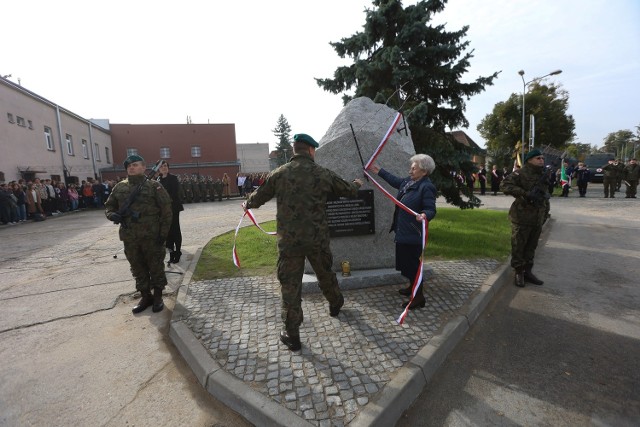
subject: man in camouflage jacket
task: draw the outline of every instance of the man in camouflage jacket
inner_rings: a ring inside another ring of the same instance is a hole
[[[170,196],[160,183],[154,180],[148,180],[145,174],[146,166],[143,158],[137,155],[131,155],[123,162],[129,176],[114,187],[105,205],[107,218],[116,224],[120,224],[119,233],[120,240],[124,242],[124,252],[136,283],[136,288],[142,296],[139,302],[132,310],[134,314],[141,312],[152,305],[153,313],[163,310],[162,292],[167,283],[164,267],[165,243],[172,220],[172,202]],[[129,199],[130,195],[141,184],[140,191],[125,212],[120,211]]]
[[[626,198],[636,198],[637,189],[640,172],[640,167],[637,163],[637,160],[635,158],[630,160],[628,165],[625,167],[623,175],[626,182]]]
[[[329,231],[326,212],[327,197],[331,195],[354,198],[363,182],[357,178],[353,183],[347,182],[331,171],[314,163],[315,150],[319,145],[313,138],[305,134],[295,134],[293,143],[294,155],[288,163],[274,170],[257,190],[250,194],[243,206],[245,210],[259,207],[275,196],[277,201],[277,231],[279,258],[277,265],[277,276],[281,284],[282,302],[281,314],[284,326],[279,338],[292,352],[301,349],[299,327],[303,320],[303,313],[301,305],[301,292],[305,258],[307,259],[317,276],[320,287],[329,304],[330,316],[336,317],[345,301],[339,288],[336,275],[332,270],[332,255],[329,244]]]
[[[524,287],[526,282],[541,286],[543,282],[532,273],[535,253],[543,225],[549,213],[549,197],[547,177],[544,173],[544,158],[537,148],[526,154],[524,167],[520,171],[516,170],[505,178],[500,187],[504,194],[513,196],[515,199],[510,208],[509,215],[512,225],[512,232],[511,243],[512,247],[511,260],[511,265],[515,270],[515,286]]]

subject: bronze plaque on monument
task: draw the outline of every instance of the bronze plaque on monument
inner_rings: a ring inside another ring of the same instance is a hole
[[[329,229],[331,237],[339,237],[375,234],[374,205],[373,190],[359,190],[357,197],[353,199],[341,198],[327,201],[327,216]]]

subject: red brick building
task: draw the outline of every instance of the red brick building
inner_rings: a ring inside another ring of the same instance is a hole
[[[235,128],[235,124],[110,124],[111,139],[113,150],[113,167],[101,169],[103,179],[112,179],[125,176],[126,172],[123,166],[123,162],[130,154],[137,154],[143,157],[149,167],[161,159],[167,160],[173,174],[181,174],[209,176],[220,179],[225,171],[233,180],[240,169],[240,163],[237,157]]]

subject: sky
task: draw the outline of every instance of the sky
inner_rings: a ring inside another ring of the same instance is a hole
[[[0,61],[0,74],[84,118],[107,119],[112,123],[148,124],[169,123],[217,123],[235,123],[237,143],[269,143],[272,150],[278,142],[272,131],[283,114],[295,133],[308,133],[319,141],[343,108],[341,96],[322,91],[313,78],[331,78],[336,68],[351,62],[340,58],[329,44],[362,30],[366,8],[373,8],[370,0],[278,0],[271,2],[255,0],[235,1],[203,0],[113,0],[100,2],[77,0],[20,0],[3,5],[0,21],[0,35],[4,41]],[[435,15],[433,23],[444,24],[449,32],[469,26],[466,38],[474,55],[465,82],[500,71],[493,85],[467,102],[465,114],[470,124],[464,131],[481,146],[486,146],[476,127],[498,102],[507,100],[512,93],[522,94],[523,82],[517,71],[524,70],[526,82],[561,68],[562,73],[547,80],[561,85],[569,94],[569,112],[576,121],[576,142],[601,146],[607,134],[626,128],[635,132],[640,123],[640,0],[450,0],[442,13]],[[404,1],[404,7],[416,1]]]

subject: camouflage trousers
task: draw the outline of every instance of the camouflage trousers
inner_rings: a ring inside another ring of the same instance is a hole
[[[512,248],[511,255],[511,266],[515,269],[523,268],[527,266],[533,266],[533,262],[540,235],[542,230],[542,226],[526,225],[512,223],[512,227],[511,244]]]
[[[604,191],[604,196],[605,198],[610,197],[614,197],[614,195],[616,191],[616,178],[610,177],[604,177],[603,179]]]
[[[327,242],[326,248],[310,251],[306,254],[292,256],[280,254],[277,266],[277,276],[281,286],[282,302],[281,315],[285,330],[292,336],[299,336],[299,327],[303,321],[303,312],[301,302],[302,279],[304,272],[305,258],[308,260],[318,279],[320,289],[330,305],[337,305],[342,295],[337,281],[336,274],[331,270],[333,258]]]
[[[143,240],[143,241],[124,242],[124,253],[130,265],[130,270],[136,282],[136,289],[141,292],[147,292],[154,288],[164,289],[167,283],[164,266],[164,259],[166,255],[166,250],[164,245],[159,245],[154,241]]]
[[[636,198],[638,182],[637,180],[630,180],[626,182],[630,183],[628,184],[626,188],[626,197],[632,198]]]

